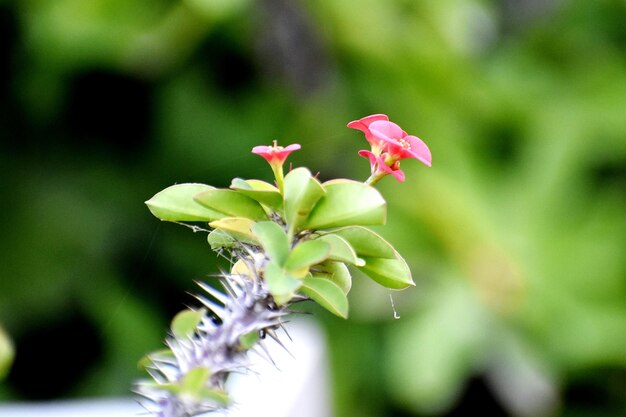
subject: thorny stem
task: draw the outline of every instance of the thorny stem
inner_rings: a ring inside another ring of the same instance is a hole
[[[211,312],[203,317],[194,335],[185,339],[172,337],[167,340],[168,345],[174,354],[174,358],[152,358],[153,364],[148,371],[157,382],[140,382],[136,392],[148,401],[144,405],[150,414],[157,417],[189,417],[225,408],[228,404],[214,399],[224,390],[226,381],[229,375],[248,365],[247,353],[250,349],[267,358],[262,341],[255,341],[255,337],[251,338],[253,346],[248,346],[244,342],[251,334],[260,337],[268,335],[282,346],[275,332],[278,328],[282,327],[283,317],[292,313],[287,306],[280,307],[276,306],[263,281],[256,273],[251,276],[245,276],[227,274],[222,277],[225,293],[220,292],[205,284],[199,283],[202,289],[219,302],[216,303],[200,295],[195,297]],[[171,384],[180,383],[188,372],[198,368],[210,369],[211,375],[206,388],[216,393],[211,396],[200,398],[178,395],[167,388]],[[250,267],[255,268],[250,260]]]

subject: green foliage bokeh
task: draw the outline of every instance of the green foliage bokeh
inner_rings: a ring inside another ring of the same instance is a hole
[[[347,122],[372,113],[386,113],[406,131],[421,137],[433,152],[433,168],[405,162],[406,184],[387,178],[378,185],[389,204],[389,225],[379,231],[404,254],[418,287],[392,295],[400,320],[394,320],[388,292],[356,279],[351,299],[351,316],[346,322],[320,313],[329,335],[336,416],[443,415],[468,404],[470,397],[492,399],[510,415],[613,415],[626,407],[626,81],[626,6],[620,0],[522,1],[453,0],[271,1],[147,0],[0,1],[0,193],[2,249],[0,253],[0,322],[17,347],[14,368],[0,391],[1,400],[126,394],[141,355],[158,347],[172,313],[179,310],[196,279],[218,270],[204,240],[154,221],[142,202],[171,183],[202,182],[226,188],[233,177],[271,179],[271,171],[250,150],[254,145],[300,143],[303,149],[289,158],[295,166],[307,166],[323,178],[367,178],[368,164],[355,153],[366,145],[360,134],[344,127]],[[48,388],[55,375],[45,375],[46,383],[33,383],[25,373],[62,373],[70,358],[85,364],[64,384]]]

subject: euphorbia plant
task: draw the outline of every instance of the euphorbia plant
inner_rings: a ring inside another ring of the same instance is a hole
[[[150,401],[145,406],[155,415],[165,417],[192,416],[229,407],[230,399],[224,385],[231,372],[247,367],[247,351],[263,349],[261,338],[268,336],[280,343],[277,331],[291,312],[290,306],[299,301],[312,300],[339,317],[348,318],[348,295],[352,282],[350,268],[355,268],[385,287],[398,290],[414,285],[408,265],[390,243],[365,226],[385,224],[386,204],[381,194],[372,186],[389,173],[401,182],[405,178],[399,166],[401,159],[414,158],[430,166],[430,151],[420,139],[409,135],[383,115],[373,115],[347,124],[364,132],[372,149],[358,152],[370,160],[372,176],[364,183],[342,178],[321,182],[306,168],[296,168],[284,174],[284,162],[290,153],[301,148],[296,144],[283,147],[276,145],[255,147],[252,151],[268,161],[274,174],[274,184],[260,180],[235,178],[228,189],[220,189],[204,184],[192,183],[173,185],[158,193],[146,202],[151,212],[161,220],[179,223],[196,222],[208,224],[208,242],[212,250],[228,254],[231,264],[230,271],[221,275],[222,292],[207,284],[199,283],[206,295],[196,295],[201,307],[182,311],[173,318],[166,349],[148,355],[142,362],[153,379],[137,383],[137,392]]]

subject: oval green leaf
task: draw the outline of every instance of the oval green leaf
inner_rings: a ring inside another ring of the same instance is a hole
[[[364,227],[356,226],[335,230],[324,236],[336,235],[346,240],[361,258],[365,261],[365,265],[359,266],[359,269],[375,281],[388,288],[395,289],[403,289],[415,285],[412,278],[410,270],[405,261],[389,242],[376,233]]]
[[[211,228],[218,229],[232,236],[233,240],[237,240],[248,243],[257,243],[256,236],[252,233],[252,228],[255,224],[255,222],[246,217],[223,217],[225,218],[208,223]],[[209,243],[211,243],[211,234],[208,235]],[[218,241],[218,234],[213,239]]]
[[[364,262],[362,259],[358,258],[355,251],[349,243],[343,238],[336,234],[325,234],[316,239],[322,241],[323,241],[329,244],[331,248],[329,259],[337,261],[344,262],[357,266],[363,266]]]
[[[171,325],[172,334],[177,338],[185,339],[193,335],[197,327],[207,313],[206,309],[202,308],[197,310],[184,310],[178,313],[173,319]]]
[[[284,271],[280,266],[273,262],[269,262],[264,271],[264,278],[267,284],[269,291],[277,304],[280,305],[284,305],[289,302],[295,293],[302,284],[302,281],[291,276]]]
[[[155,363],[171,363],[177,361],[171,349],[166,349],[168,348],[149,353],[140,359],[137,365],[139,369],[145,369],[151,366]]]
[[[0,328],[0,380],[4,378],[8,373],[14,358],[14,350],[13,345],[7,334],[5,332],[1,326]]]
[[[396,259],[378,258],[374,258],[364,257],[365,265],[359,269],[375,281],[387,288],[394,289],[403,289],[415,285],[412,278],[410,270],[403,258],[398,254]]]
[[[175,383],[170,383],[142,382],[141,386],[167,391],[178,396],[187,396],[198,400],[214,402],[221,407],[229,406],[230,400],[226,392],[220,389],[213,389],[206,387],[206,382],[211,375],[208,368],[199,367],[191,370],[185,375],[184,379]]]
[[[223,230],[215,229],[208,234],[207,240],[209,244],[213,250],[217,250],[223,248],[231,248],[237,246],[237,240],[230,234]]]
[[[230,188],[237,191],[237,192],[253,199],[260,203],[277,210],[283,207],[283,198],[278,189],[272,185],[263,181],[257,180],[243,180],[236,177],[232,182]]]
[[[304,168],[296,168],[286,175],[284,181],[284,205],[285,219],[288,225],[290,235],[293,235],[296,231],[300,230],[300,225],[304,223],[318,201],[326,193],[321,184],[313,177],[308,169]]]
[[[195,196],[200,193],[210,191],[216,189],[209,185],[194,183],[185,183],[171,186],[161,191],[145,202],[152,214],[161,220],[174,222],[181,221],[198,221],[209,222],[224,217],[224,214],[206,207],[193,200]]]
[[[375,188],[356,181],[342,179],[327,182],[323,185],[327,195],[321,198],[311,213],[304,226],[308,229],[322,229],[355,225],[371,225],[384,224],[386,220],[386,203],[383,197]]]
[[[347,266],[341,262],[337,262],[327,261],[311,269],[312,276],[316,278],[323,278],[331,281],[338,285],[346,295],[351,290],[352,280],[351,274]]]
[[[335,230],[323,236],[325,237],[335,235],[340,237],[347,241],[354,250],[358,256],[388,258],[392,259],[396,257],[396,252],[392,245],[379,235],[371,230],[360,226],[353,226]]]
[[[196,202],[210,209],[221,213],[225,216],[232,217],[243,217],[255,220],[262,220],[267,219],[267,215],[260,204],[252,198],[241,194],[234,190],[218,189],[214,189],[199,193],[194,198]]]
[[[283,228],[273,222],[265,221],[257,223],[252,227],[252,231],[271,260],[272,260],[278,265],[282,267],[285,263],[289,254],[289,243],[288,238]]]
[[[303,280],[300,292],[313,300],[332,313],[344,319],[348,317],[348,300],[346,295],[338,285],[331,281],[323,278],[310,277]]]
[[[202,392],[205,387],[207,382],[211,375],[211,372],[208,368],[199,366],[191,369],[185,373],[182,382],[181,386],[182,390],[181,394],[187,394],[196,397]]]
[[[223,407],[227,407],[230,403],[230,399],[228,395],[224,390],[216,389],[212,389],[204,387],[196,396],[204,401],[212,401],[218,404]]]
[[[243,350],[248,350],[254,346],[259,340],[260,336],[258,331],[253,331],[243,335],[239,338],[240,348]]]
[[[289,271],[295,271],[306,268],[324,261],[329,256],[331,249],[330,245],[326,242],[317,239],[315,240],[310,240],[298,243],[289,255],[285,264],[285,268]]]

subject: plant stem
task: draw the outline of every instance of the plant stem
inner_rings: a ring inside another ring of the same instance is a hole
[[[377,174],[379,175],[372,174],[364,183],[367,185],[373,186],[382,179],[384,175]]]
[[[284,179],[283,168],[282,164],[271,164],[271,167],[275,176],[276,183],[278,187],[281,194],[284,194]]]

